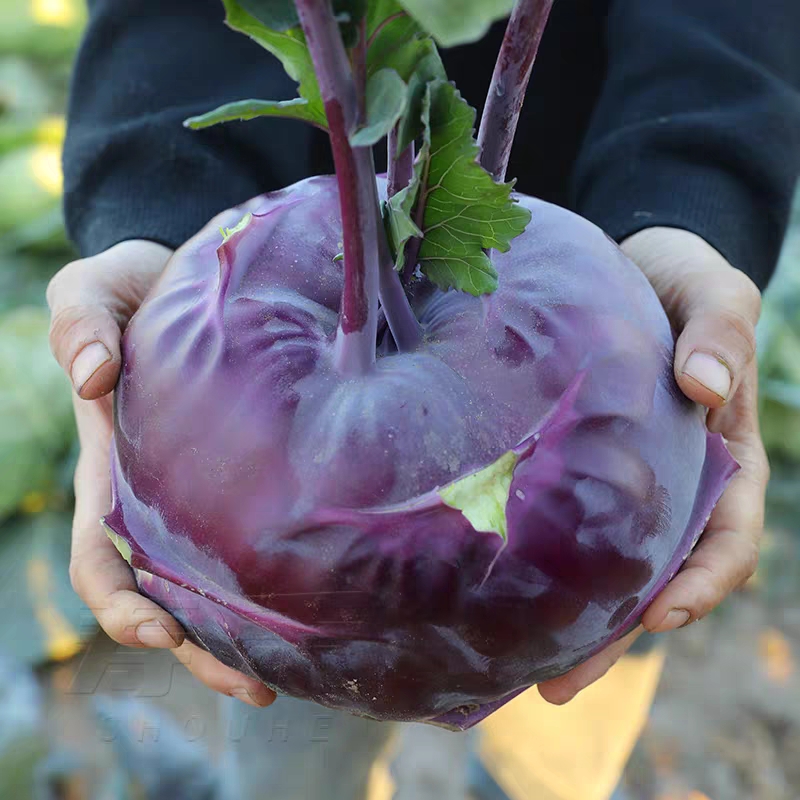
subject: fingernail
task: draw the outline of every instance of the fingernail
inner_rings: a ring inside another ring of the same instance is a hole
[[[577,693],[569,692],[562,695],[552,698],[547,701],[553,705],[557,706],[561,706],[565,705],[570,702],[574,699]]]
[[[680,609],[673,609],[668,614],[656,630],[656,632],[665,632],[675,630],[686,624],[689,620],[691,615],[688,610]]]
[[[255,692],[245,687],[237,687],[229,692],[230,696],[256,708],[262,708],[270,704],[272,697],[262,696],[260,692]]]
[[[163,625],[159,621],[151,620],[138,625],[135,632],[137,640],[144,646],[149,648],[170,649],[177,647],[179,643],[175,640]]]
[[[89,379],[106,363],[111,360],[111,354],[102,342],[96,341],[85,346],[78,354],[73,361],[71,369],[71,379],[76,391],[80,392]]]
[[[728,399],[732,382],[731,372],[725,364],[713,355],[699,351],[694,351],[687,360],[682,373],[690,377],[724,400]]]

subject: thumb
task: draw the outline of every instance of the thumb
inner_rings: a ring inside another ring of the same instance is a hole
[[[684,394],[694,401],[713,409],[722,406],[733,397],[748,366],[755,354],[755,326],[760,315],[761,299],[758,288],[744,273],[736,269],[714,248],[699,236],[684,230],[669,228],[651,228],[633,235],[623,242],[622,249],[643,271],[658,295],[678,336],[675,349],[674,366],[676,380]]]
[[[682,391],[691,399],[710,408],[717,408],[726,404],[735,394],[748,366],[756,354],[755,326],[760,314],[761,302],[759,290],[744,274],[726,264],[726,272],[711,271],[697,274],[687,280],[687,290],[684,296],[692,299],[683,301],[683,307],[677,309],[682,329],[676,344],[674,365],[676,379]]]
[[[96,256],[69,263],[54,276],[47,289],[47,299],[51,312],[50,345],[54,355],[71,380],[75,390],[82,399],[96,399],[113,390],[118,378],[121,361],[120,342],[122,331],[171,255],[170,249],[152,242],[136,240],[124,242]]]

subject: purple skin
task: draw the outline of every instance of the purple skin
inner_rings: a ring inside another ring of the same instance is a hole
[[[525,687],[562,674],[630,629],[690,552],[736,466],[719,436],[707,434],[702,410],[684,398],[673,380],[671,329],[658,300],[642,273],[597,227],[563,209],[520,195],[534,220],[508,253],[494,255],[501,286],[491,297],[432,291],[413,302],[425,339],[414,352],[398,352],[385,340],[372,367],[353,378],[336,365],[336,334],[342,283],[340,212],[336,179],[318,176],[225,213],[179,250],[124,334],[124,366],[116,395],[113,510],[104,522],[132,548],[131,560],[142,591],[177,617],[191,639],[228,664],[282,692],[378,719],[418,720],[467,729]],[[444,504],[436,489],[490,464],[512,448],[519,456],[507,501],[508,542],[496,533],[475,530],[462,512]],[[220,247],[219,225],[235,226],[247,210],[253,220]]]
[[[509,20],[490,84],[478,137],[481,165],[499,181],[504,180],[522,107],[535,59],[544,33],[554,0],[517,0]]]

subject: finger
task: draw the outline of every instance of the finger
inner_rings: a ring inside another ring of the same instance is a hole
[[[756,570],[764,520],[764,503],[769,468],[756,427],[753,431],[732,433],[728,443],[730,451],[741,467],[722,496],[697,547],[678,574],[656,598],[643,616],[643,624],[652,633],[672,630],[704,617],[729,594],[748,580]],[[723,411],[734,411],[733,405]],[[749,392],[749,386],[745,385],[742,390]]]
[[[95,257],[74,262],[63,268],[50,282],[46,293],[51,312],[50,344],[56,359],[69,376],[77,393],[84,399],[94,399],[112,391],[118,377],[120,365],[120,341],[121,331],[168,259],[170,250],[151,242],[125,242]]]
[[[259,681],[252,679],[223,664],[206,651],[186,640],[182,646],[175,651],[175,655],[194,677],[216,692],[233,697],[258,708],[269,706],[276,698],[275,693]]]
[[[548,702],[555,705],[563,705],[570,701],[581,691],[604,676],[619,659],[633,644],[645,630],[640,626],[563,675],[551,680],[540,683],[537,687],[541,696]]]
[[[184,634],[179,624],[161,608],[138,593],[133,573],[105,533],[100,523],[100,517],[109,510],[111,497],[107,453],[97,447],[82,450],[76,470],[76,504],[74,516],[70,576],[75,590],[92,612],[105,632],[113,639],[121,644],[137,647],[176,648],[183,642]]]
[[[757,565],[758,547],[753,538],[731,530],[706,532],[696,550],[679,573],[649,607],[643,618],[644,626],[651,632],[666,632],[682,627],[705,617],[727,596],[752,576]]]
[[[760,314],[761,303],[759,291],[748,277],[725,264],[724,269],[699,272],[685,278],[686,284],[677,313],[683,327],[676,344],[675,357],[675,376],[682,391],[691,399],[710,408],[720,408],[733,397],[756,352],[755,327]]]
[[[710,306],[693,316],[680,336],[676,345],[675,362],[675,375],[681,390],[691,399],[710,408],[718,408],[727,403],[737,390],[742,374],[755,356],[755,323],[750,319],[730,309]]]
[[[682,390],[690,399],[712,408],[719,408],[734,396],[743,375],[755,352],[754,327],[759,318],[761,302],[759,290],[748,277],[730,265],[724,257],[701,237],[683,230],[663,228],[650,228],[633,235],[623,242],[622,249],[643,271],[654,288],[679,336],[675,353],[675,376]]]

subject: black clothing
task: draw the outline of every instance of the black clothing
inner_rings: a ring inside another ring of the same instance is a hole
[[[508,174],[520,190],[575,209],[619,240],[643,228],[662,224],[698,233],[763,287],[775,267],[800,166],[800,0],[557,0],[536,63]],[[90,0],[91,19],[77,62],[72,86],[65,153],[66,215],[69,232],[84,255],[95,254],[124,239],[147,238],[175,247],[181,244],[218,212],[257,194],[332,168],[325,135],[299,122],[267,120],[234,123],[195,133],[182,128],[182,120],[230,101],[247,98],[282,99],[295,96],[295,87],[277,61],[247,38],[224,27],[221,0]],[[449,75],[472,105],[481,106],[504,27],[498,24],[482,42],[443,52]]]

